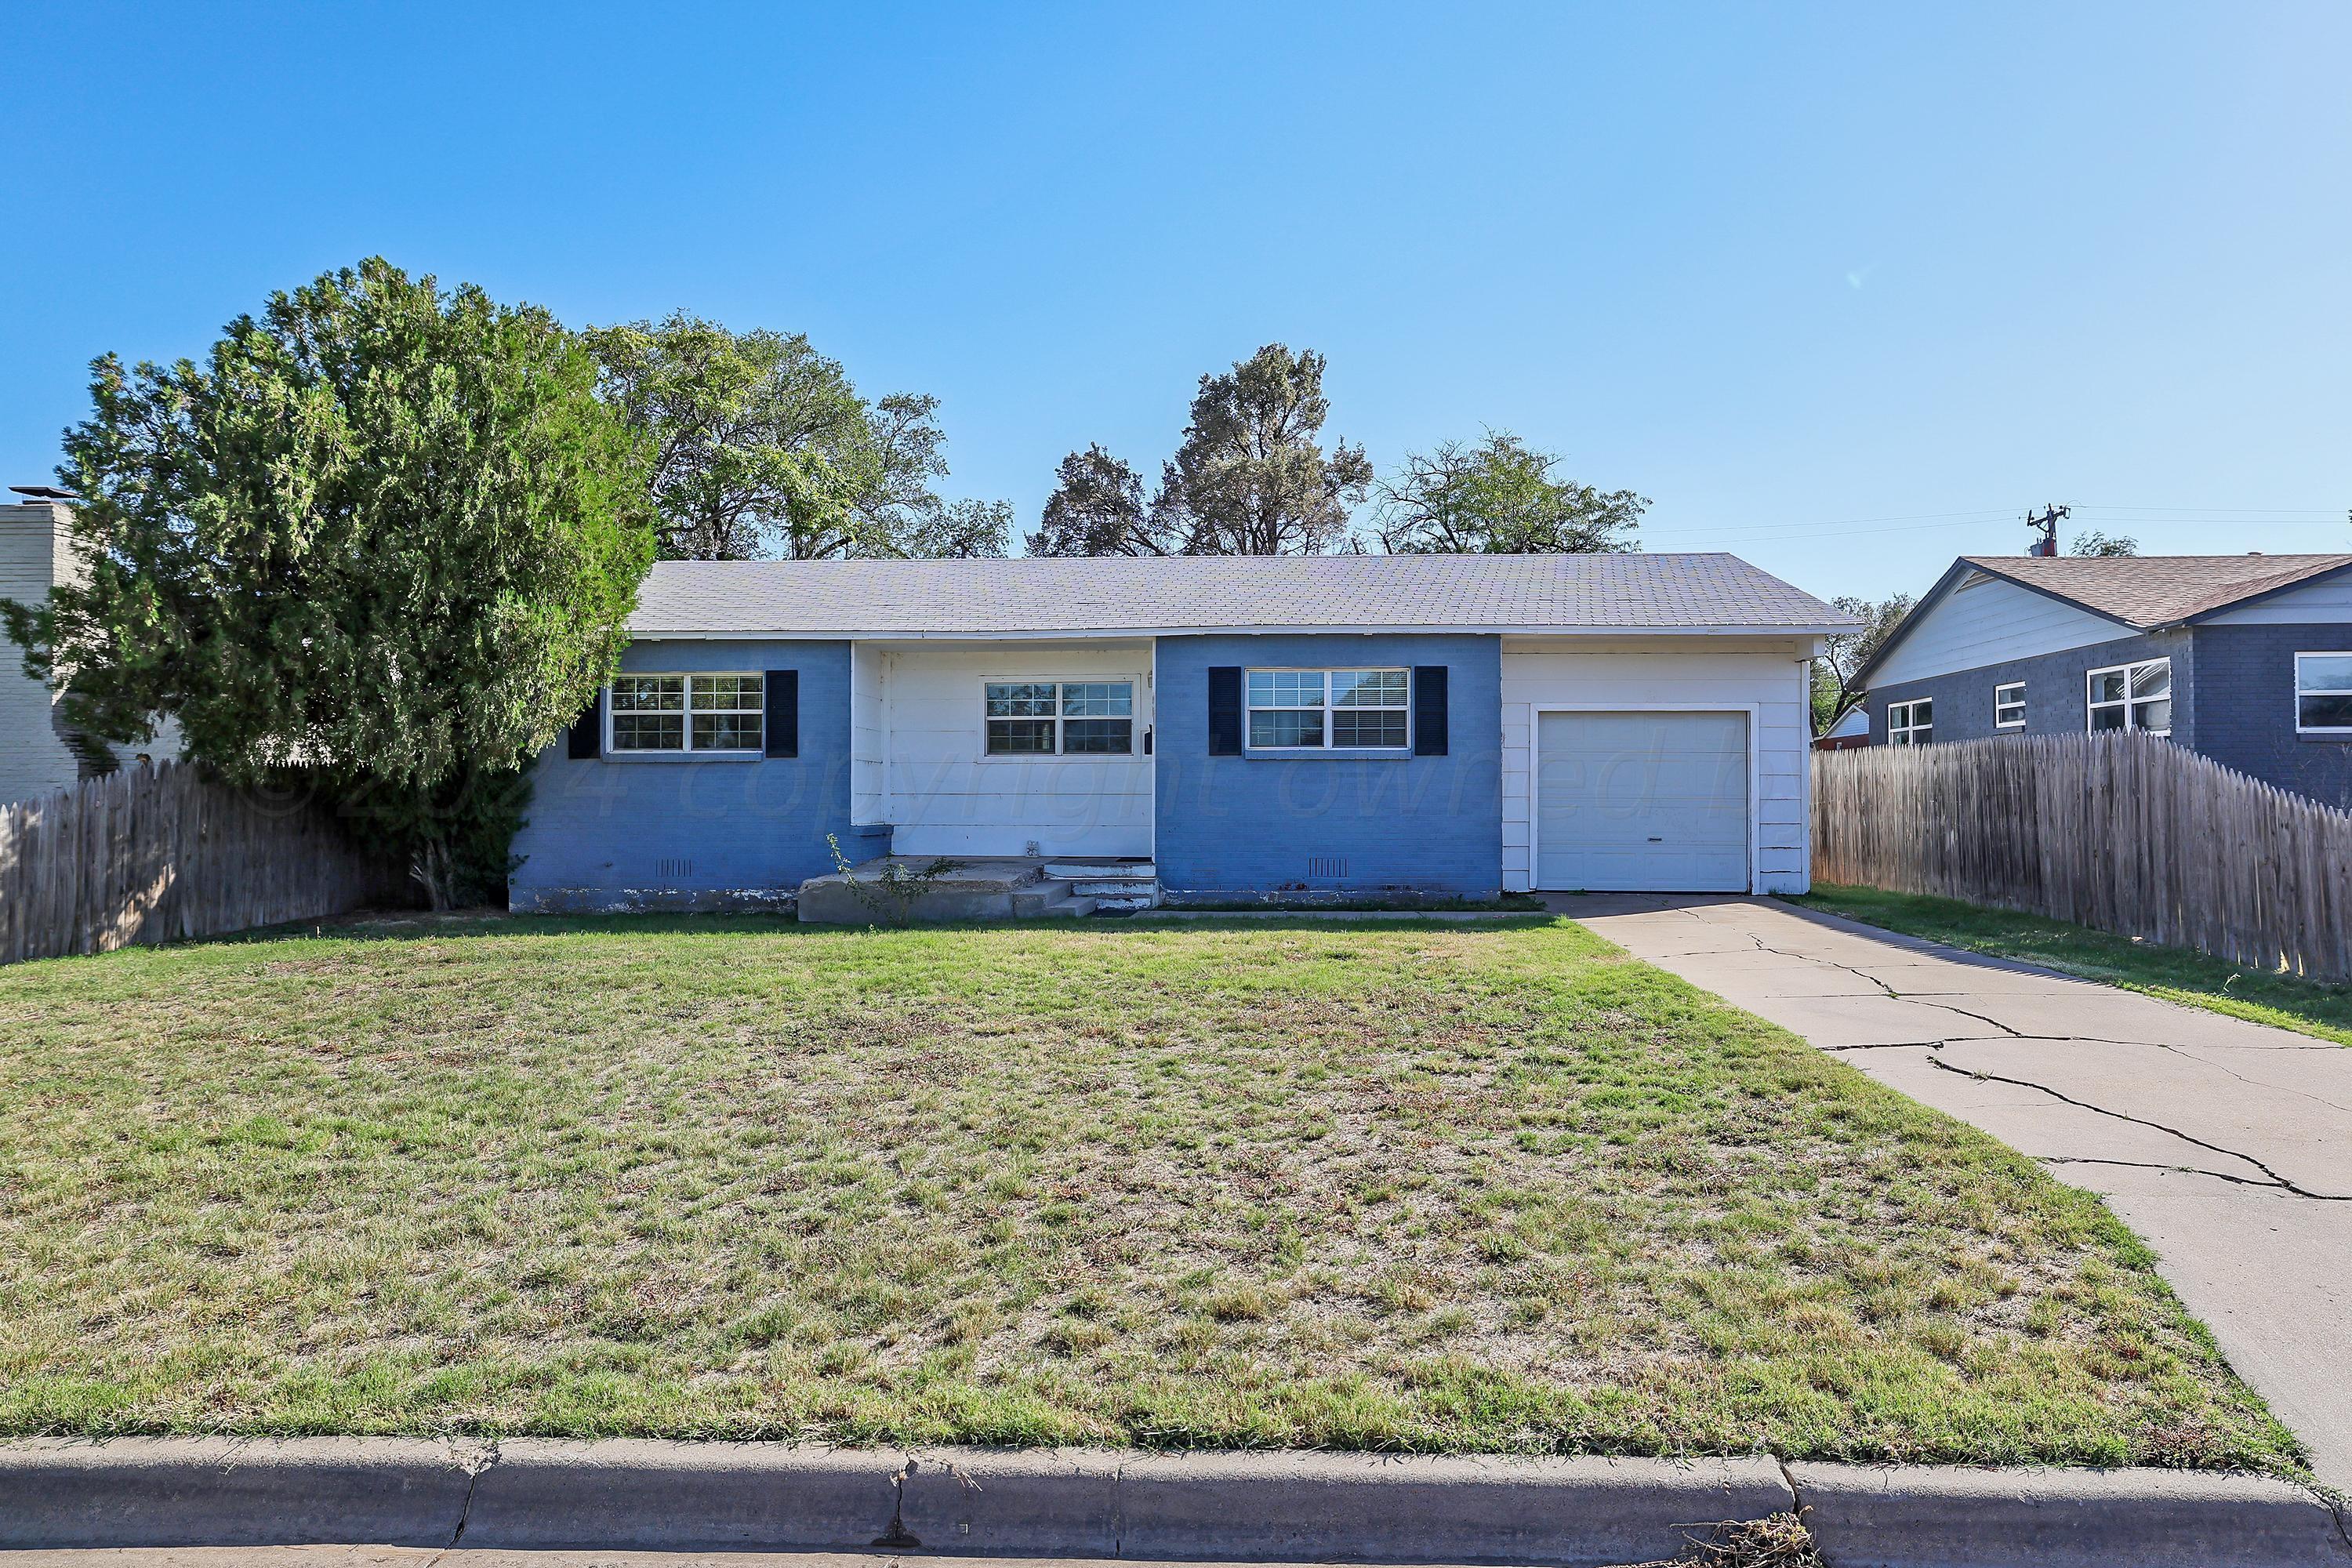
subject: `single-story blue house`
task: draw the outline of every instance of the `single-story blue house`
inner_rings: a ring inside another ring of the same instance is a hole
[[[1488,896],[1519,889],[1801,891],[1808,886],[1808,661],[1849,617],[1729,554],[1368,556],[660,563],[644,584],[620,673],[570,735],[540,759],[510,901],[522,910],[775,906],[835,868],[828,835],[852,862],[880,856],[1071,859],[1148,868],[1171,900],[1300,893]]]
[[[2236,770],[2336,806],[2352,806],[2352,554],[2249,555],[1959,558],[1860,669],[1874,744],[1915,744],[2000,736],[2131,729],[2158,733]]]

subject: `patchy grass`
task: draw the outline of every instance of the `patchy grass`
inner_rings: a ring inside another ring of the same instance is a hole
[[[0,971],[0,1431],[465,1432],[1664,1454],[1766,1449],[1788,1457],[2296,1468],[2296,1448],[2160,1284],[2147,1253],[2102,1205],[1987,1138],[1561,921],[1371,927],[1328,922],[849,931],[752,920],[505,921],[134,952]]]
[[[2159,945],[2045,918],[1988,908],[1945,898],[1894,893],[1874,889],[1817,885],[1813,891],[1789,902],[1979,952],[2027,962],[2179,1003],[2352,1046],[2352,990],[2227,963],[2188,949]]]

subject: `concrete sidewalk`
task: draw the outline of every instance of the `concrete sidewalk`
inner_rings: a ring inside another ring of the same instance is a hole
[[[2352,1490],[2352,1048],[1758,899],[1562,894],[1547,902],[1614,943],[1841,1056],[1882,1082],[1978,1126],[2046,1163],[2064,1181],[2098,1192],[2159,1255],[2161,1270],[2192,1312],[2210,1325],[2233,1366],[2306,1442],[2324,1483]]]

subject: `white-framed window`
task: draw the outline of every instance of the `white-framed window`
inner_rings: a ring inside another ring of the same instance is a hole
[[[1132,679],[988,681],[983,683],[984,754],[992,757],[1134,754],[1134,684]]]
[[[616,753],[654,753],[761,752],[764,745],[764,675],[757,673],[627,674],[615,677],[608,690],[606,751]]]
[[[2294,658],[2296,712],[2296,730],[2300,733],[2352,735],[2352,652],[2298,652]]]
[[[1933,739],[1932,699],[1922,698],[1906,701],[1890,703],[1886,710],[1887,743],[1898,745],[1915,745],[1929,743]]]
[[[2086,673],[2086,727],[2092,731],[2136,730],[2168,736],[2172,715],[2170,660],[2167,658],[2094,669]]]
[[[1409,721],[1410,674],[1405,668],[1343,669],[1252,668],[1245,672],[1247,744],[1251,750],[1327,749],[1330,750],[1402,749],[1410,745]]]
[[[2026,688],[2023,682],[1997,684],[1993,690],[1994,721],[1996,729],[2022,728],[2026,721]]]

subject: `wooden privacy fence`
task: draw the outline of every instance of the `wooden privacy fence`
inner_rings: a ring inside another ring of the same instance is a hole
[[[197,937],[345,911],[403,893],[397,869],[355,847],[329,814],[308,805],[272,802],[207,781],[193,767],[169,762],[124,769],[47,797],[0,806],[0,963],[108,951],[128,945]]]
[[[1813,876],[1819,881],[1944,896],[2042,915],[2324,981],[2352,981],[2352,814],[2291,795],[2161,740],[2137,733],[2086,733],[1813,752]]]

